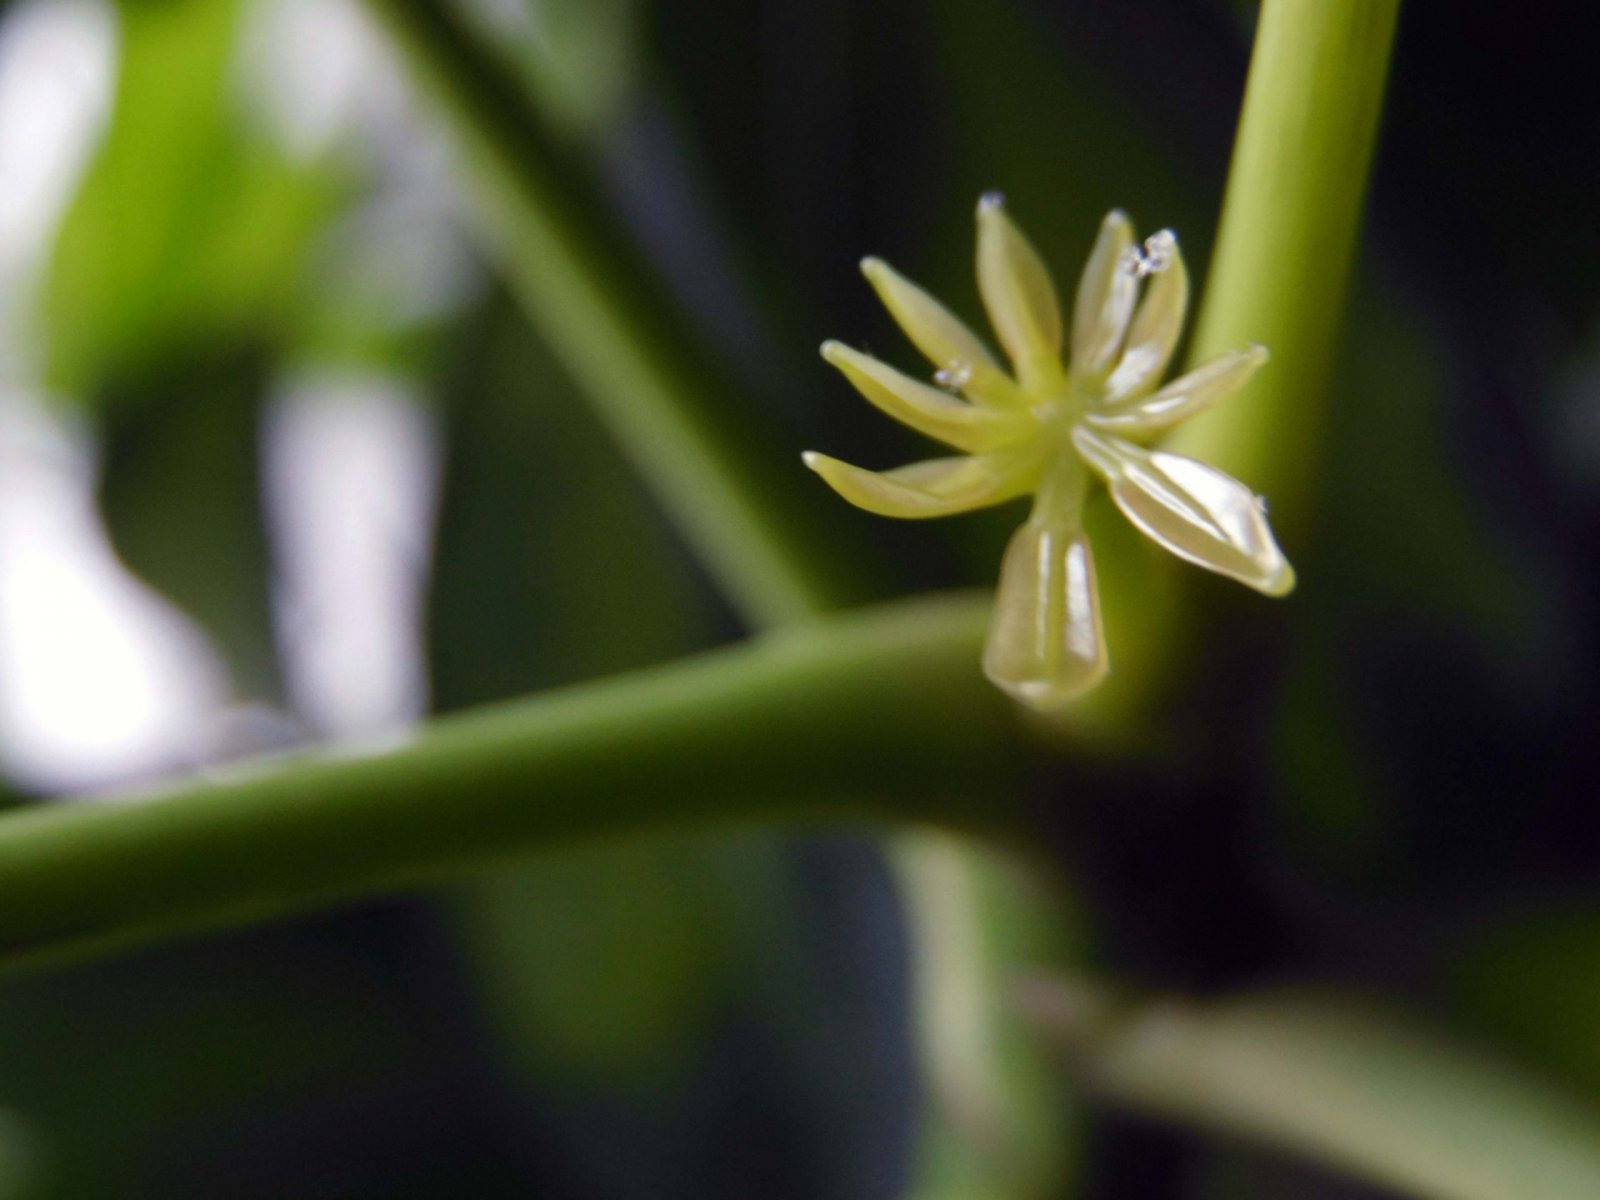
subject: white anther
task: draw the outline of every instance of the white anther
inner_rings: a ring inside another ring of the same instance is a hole
[[[973,370],[970,364],[957,359],[952,359],[947,366],[936,371],[933,378],[936,384],[943,389],[953,393],[959,392],[971,381]]]
[[[1139,279],[1158,274],[1170,268],[1174,261],[1177,251],[1176,237],[1171,230],[1162,230],[1153,234],[1141,245],[1131,247],[1124,252],[1119,262],[1119,268]]]

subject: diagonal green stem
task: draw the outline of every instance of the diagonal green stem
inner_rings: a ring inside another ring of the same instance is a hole
[[[1296,520],[1308,497],[1307,479],[1315,464],[1320,407],[1336,347],[1384,94],[1399,0],[1263,0],[1220,229],[1191,353],[1195,362],[1256,341],[1269,347],[1273,359],[1245,391],[1214,412],[1190,422],[1172,444],[1236,473],[1272,497],[1277,522]]]
[[[515,79],[440,0],[370,0],[415,68],[440,100],[470,171],[482,222],[522,304],[675,521],[748,620],[761,627],[798,619],[860,597],[851,583],[873,559],[864,547],[839,546],[816,518],[814,486],[799,468],[797,452],[774,440],[749,397],[732,394],[722,376],[695,350],[695,336],[675,315],[678,309],[617,227],[584,168],[565,154],[554,132]]]
[[[1019,732],[1010,705],[982,679],[976,662],[989,609],[986,600],[948,597],[880,608],[801,627],[675,665],[435,722],[405,747],[366,755],[322,753],[200,782],[167,793],[128,801],[37,807],[0,818],[0,964],[103,950],[175,933],[256,919],[443,879],[486,864],[584,839],[709,824],[842,821],[917,822],[1025,836],[1020,780],[1036,759]]]

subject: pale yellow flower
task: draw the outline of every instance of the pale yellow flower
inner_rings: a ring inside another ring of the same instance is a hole
[[[1094,477],[1103,481],[1117,507],[1141,531],[1177,556],[1276,597],[1291,591],[1295,576],[1272,536],[1261,499],[1238,481],[1196,460],[1148,447],[1153,439],[1238,390],[1268,357],[1261,345],[1230,351],[1158,389],[1181,331],[1188,299],[1187,274],[1174,235],[1166,229],[1137,245],[1130,222],[1119,210],[1105,217],[1079,284],[1070,330],[1066,330],[1053,283],[1035,251],[991,193],[978,203],[977,278],[985,308],[1011,367],[1009,374],[974,333],[939,303],[877,258],[863,261],[863,272],[903,330],[935,366],[935,387],[835,341],[824,343],[822,353],[871,403],[904,424],[964,453],[877,473],[812,451],[804,462],[846,499],[869,512],[916,519],[964,512],[1032,493],[1033,510],[1006,549],[983,668],[994,682],[1034,708],[1054,708],[1097,685],[1108,669],[1091,551],[1082,529],[1082,508]],[[1070,358],[1062,362],[1063,340],[1070,340]]]

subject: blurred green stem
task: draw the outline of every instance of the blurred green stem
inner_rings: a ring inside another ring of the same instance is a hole
[[[1275,524],[1293,529],[1308,502],[1320,425],[1318,414],[1337,343],[1388,71],[1399,0],[1263,0],[1220,227],[1193,342],[1190,361],[1198,363],[1225,350],[1258,342],[1269,347],[1273,360],[1241,395],[1185,426],[1172,445],[1235,473],[1272,498]]]
[[[615,220],[607,220],[608,205],[513,75],[466,29],[450,5],[434,0],[369,0],[450,117],[455,140],[472,172],[473,194],[517,295],[556,355],[593,402],[610,430],[746,618],[757,627],[798,619],[860,598],[853,584],[873,559],[864,547],[835,546],[816,517],[815,490],[799,467],[798,454],[773,440],[751,399],[735,394],[695,348],[694,333],[674,315],[679,311]]]
[[[1356,998],[1306,993],[1266,993],[1209,1002],[1128,996],[1091,984],[1039,978],[1022,990],[1022,1001],[1040,1028],[1061,1046],[1092,1090],[1114,1103],[1145,1113],[1263,1142],[1323,1161],[1405,1195],[1452,1200],[1582,1200],[1600,1195],[1600,1111],[1507,1063],[1430,1030],[1402,1013]]]
[[[444,879],[487,864],[585,839],[731,823],[908,821],[1027,838],[1021,779],[1038,758],[1020,733],[1010,704],[983,680],[976,663],[988,614],[987,601],[958,595],[895,605],[801,626],[678,664],[438,721],[404,747],[362,755],[343,751],[248,767],[152,797],[32,808],[0,818],[0,964],[115,948],[168,934],[241,922]]]

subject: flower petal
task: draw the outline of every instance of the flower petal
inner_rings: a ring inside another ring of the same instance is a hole
[[[1086,419],[1098,429],[1128,436],[1147,436],[1160,433],[1209,408],[1239,390],[1270,357],[1265,347],[1258,344],[1242,351],[1230,351],[1191,371],[1151,395],[1108,402],[1089,412]]]
[[[1186,269],[1175,235],[1169,230],[1163,230],[1146,240],[1145,247],[1146,261],[1155,260],[1144,296],[1133,316],[1121,357],[1107,382],[1107,394],[1113,398],[1132,397],[1149,391],[1164,374],[1182,330],[1188,301],[1189,283]]]
[[[1294,573],[1276,543],[1265,518],[1260,498],[1238,481],[1196,460],[1160,451],[1150,451],[1116,438],[1102,438],[1080,426],[1072,434],[1079,453],[1105,480],[1115,503],[1136,527],[1180,558],[1230,577],[1271,596],[1284,595],[1294,587]]]
[[[802,455],[805,465],[821,476],[838,494],[857,507],[885,516],[916,519],[949,515],[997,504],[1027,492],[1034,478],[1020,456],[1003,454],[953,457],[922,461],[885,472],[873,472],[809,450]]]
[[[1100,376],[1110,370],[1122,345],[1137,294],[1137,277],[1126,265],[1126,256],[1133,243],[1132,227],[1125,213],[1114,209],[1104,218],[1095,244],[1081,277],[1076,296],[1073,318],[1071,352],[1073,374],[1082,377]]]
[[[881,260],[868,257],[861,262],[861,270],[908,339],[941,371],[947,371],[972,398],[1020,407],[1025,403],[984,344],[968,327],[937,300]]]
[[[984,672],[993,682],[1029,706],[1042,710],[1059,707],[1093,688],[1106,675],[1108,668],[1093,563],[1088,542],[1080,532],[1060,529],[1030,520],[1012,537],[1003,560],[998,596],[983,657]]]
[[[869,402],[888,415],[915,430],[964,451],[975,452],[992,449],[1025,435],[1028,425],[1024,414],[971,405],[834,340],[822,345],[822,356],[842,373]]]
[[[999,193],[988,193],[981,199],[977,211],[977,279],[987,313],[1024,389],[1035,391],[1059,379],[1062,326],[1059,302],[1050,275],[1030,243],[1006,214]]]

